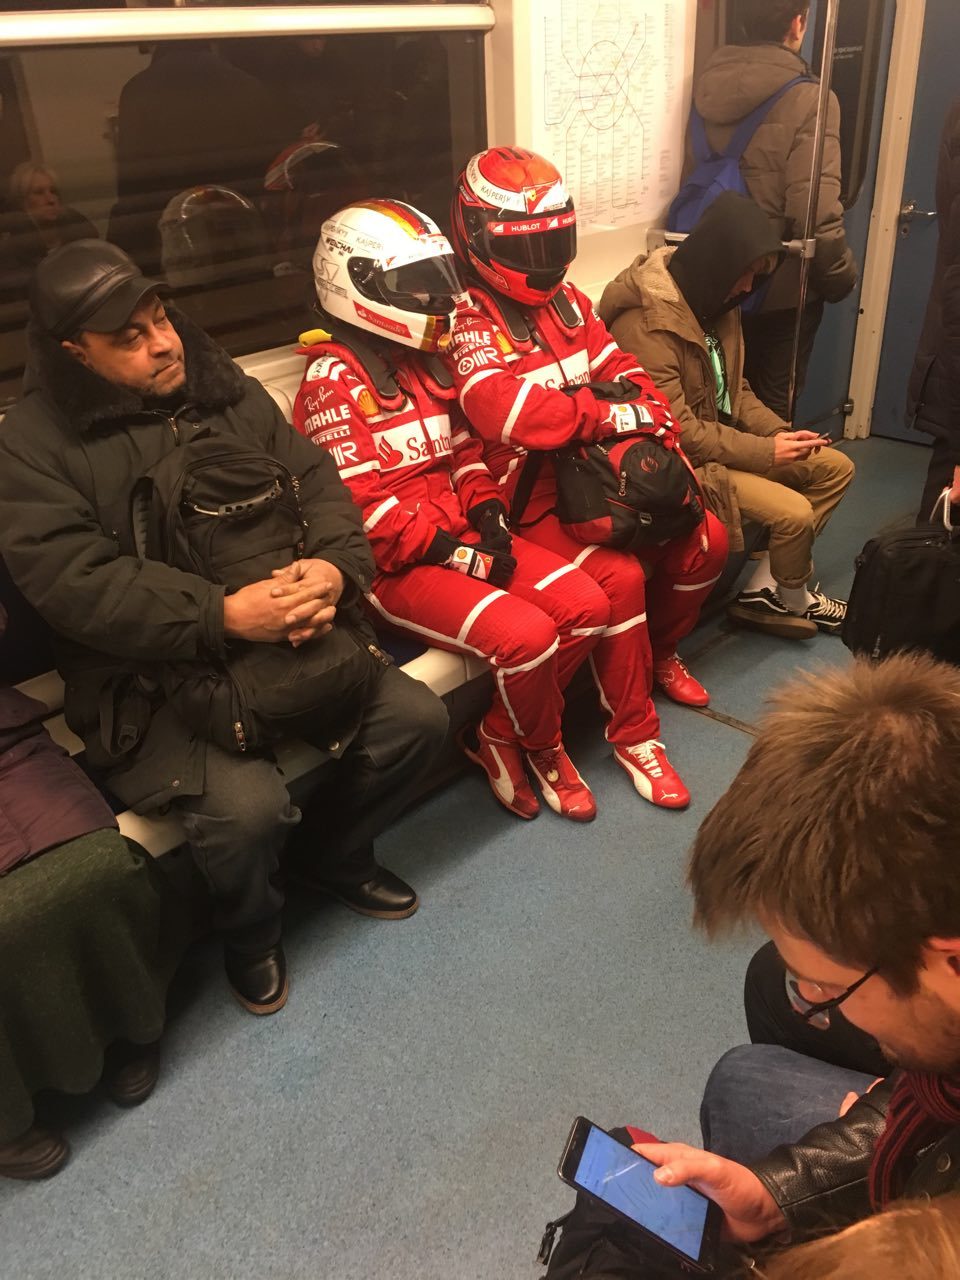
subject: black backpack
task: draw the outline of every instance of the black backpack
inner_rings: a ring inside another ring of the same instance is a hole
[[[228,435],[199,434],[166,455],[140,478],[133,491],[131,516],[137,555],[156,559],[235,591],[303,557],[309,530],[300,507],[298,478],[272,456]],[[290,732],[325,745],[344,726],[356,721],[358,711],[390,661],[363,630],[338,617],[332,631],[295,649],[287,644],[232,640],[223,662],[194,661],[164,665],[163,691],[182,719],[195,732],[227,750],[241,752],[267,744]]]
[[[926,651],[940,659],[960,665],[960,531],[951,527],[949,502],[945,502],[944,524],[883,533],[868,541],[856,560],[856,572],[841,633],[842,641],[852,652],[879,659],[898,651],[914,649]]]
[[[556,516],[572,537],[585,544],[599,544],[634,552],[689,534],[704,521],[704,504],[698,481],[673,432],[639,425],[636,433],[613,436],[593,444],[575,445],[545,453],[532,451],[523,464],[511,505],[511,522],[522,530],[522,518],[545,456],[552,458],[557,490]],[[596,382],[562,387],[568,393],[590,389],[598,400],[614,403],[640,402],[645,394],[636,384],[625,379],[615,382]]]

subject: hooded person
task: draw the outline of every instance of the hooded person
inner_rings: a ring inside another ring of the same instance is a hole
[[[605,288],[598,312],[621,347],[637,356],[670,403],[680,429],[683,448],[698,471],[709,505],[726,525],[733,550],[743,549],[742,519],[757,522],[769,529],[769,546],[728,612],[735,620],[787,638],[810,638],[820,631],[839,633],[847,605],[809,586],[813,574],[812,545],[854,477],[853,463],[815,431],[794,430],[756,397],[744,375],[744,344],[739,304],[779,266],[784,251],[769,217],[751,199],[726,191],[711,204],[688,237],[677,247],[667,246],[640,255]]]

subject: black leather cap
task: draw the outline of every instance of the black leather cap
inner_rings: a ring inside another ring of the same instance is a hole
[[[121,329],[144,297],[159,290],[159,284],[144,277],[134,263],[116,246],[98,239],[82,239],[65,244],[45,257],[36,269],[31,287],[30,306],[34,321],[46,332],[59,339],[69,338],[83,330],[106,333]]]

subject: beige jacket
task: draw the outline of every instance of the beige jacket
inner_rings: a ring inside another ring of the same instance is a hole
[[[798,238],[803,232],[808,201],[819,85],[812,83],[796,85],[772,107],[743,154],[740,168],[750,196],[771,216],[780,221],[782,239]],[[716,151],[729,144],[736,124],[791,79],[809,70],[801,57],[781,45],[766,43],[719,48],[711,57],[696,84],[693,99],[706,124],[708,143]],[[830,97],[816,225],[817,246],[810,273],[808,298],[837,302],[852,290],[857,280],[857,266],[845,238],[841,197],[841,162],[839,138],[839,104],[834,93]],[[777,272],[764,301],[763,311],[796,307],[799,288],[799,259],[790,257]],[[685,177],[693,163],[688,149]]]
[[[790,427],[754,395],[743,375],[744,349],[739,308],[722,314],[715,329],[723,348],[731,402],[731,426],[719,421],[715,379],[703,331],[666,268],[674,249],[668,246],[640,256],[604,289],[598,312],[621,348],[636,355],[660,391],[668,398],[680,429],[683,447],[698,473],[710,508],[726,525],[733,551],[743,548],[743,537],[735,490],[727,468],[765,475],[774,465],[774,435]]]

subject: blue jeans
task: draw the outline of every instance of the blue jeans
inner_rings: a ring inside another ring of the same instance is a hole
[[[760,1044],[739,1046],[727,1052],[715,1066],[706,1085],[700,1115],[704,1149],[746,1165],[768,1154],[775,1146],[796,1141],[817,1124],[837,1118],[842,1101],[848,1092],[864,1093],[876,1077],[840,1068],[775,1045]]]

